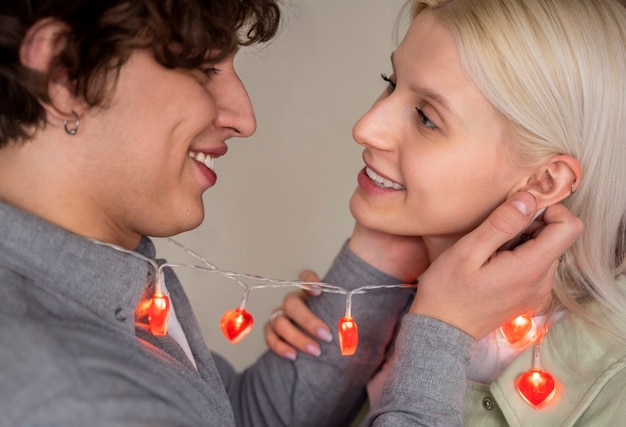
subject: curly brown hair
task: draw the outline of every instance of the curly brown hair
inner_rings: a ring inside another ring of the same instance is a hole
[[[115,81],[121,67],[135,49],[151,49],[156,61],[165,67],[191,69],[208,62],[215,62],[234,52],[238,47],[267,42],[276,34],[280,21],[279,0],[17,0],[0,4],[0,116],[0,149],[10,141],[28,141],[34,130],[46,125],[46,115],[41,103],[49,101],[47,90],[49,77],[62,70],[73,85],[74,94],[91,106],[103,105],[107,99],[110,83]],[[67,41],[64,48],[51,63],[49,71],[44,75],[22,66],[19,54],[21,45],[28,29],[35,23],[43,18],[53,18],[63,23],[68,30],[63,35]]]

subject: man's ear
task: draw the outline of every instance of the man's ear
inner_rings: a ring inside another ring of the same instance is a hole
[[[533,194],[537,201],[537,209],[544,208],[556,204],[560,202],[572,194],[578,187],[582,180],[582,169],[578,160],[568,155],[560,154],[552,157],[546,162],[536,169],[528,179],[525,187],[520,190],[527,191]]]
[[[20,60],[24,66],[46,75],[49,73],[52,60],[59,54],[66,44],[66,34],[67,27],[61,22],[52,18],[45,18],[37,22],[28,29],[20,47]],[[78,111],[76,100],[67,81],[67,76],[62,70],[50,76],[48,83],[48,93],[50,100],[50,104],[42,102],[43,107],[47,110],[49,117],[53,117],[60,121],[74,118],[70,111]]]
[[[63,48],[65,44],[65,39],[64,34],[66,27],[60,22],[52,18],[45,18],[37,22],[28,29],[20,47],[20,59],[23,65],[27,67],[42,73],[47,73],[51,61]]]

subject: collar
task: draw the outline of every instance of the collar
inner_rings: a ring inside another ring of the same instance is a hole
[[[41,300],[47,313],[59,319],[75,317],[80,313],[90,312],[101,319],[118,325],[134,334],[134,311],[146,284],[151,282],[154,276],[153,267],[146,261],[70,232],[40,218],[0,201],[0,268],[5,268],[18,274],[29,283],[28,298]],[[136,250],[150,258],[155,258],[155,249],[153,243],[144,237]]]

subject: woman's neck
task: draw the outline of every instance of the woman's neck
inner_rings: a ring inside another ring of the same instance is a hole
[[[431,263],[442,253],[448,249],[456,243],[462,236],[427,236],[423,238],[430,262]]]

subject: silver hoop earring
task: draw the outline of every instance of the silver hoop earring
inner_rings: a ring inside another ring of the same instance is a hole
[[[576,180],[574,180],[571,185],[570,190],[570,195],[573,195],[575,192],[576,191],[574,187],[575,187]]]
[[[73,110],[71,112],[75,119],[75,123],[73,128],[68,128],[68,122],[66,119],[64,122],[64,129],[66,133],[73,136],[74,134],[75,136],[78,131],[80,126],[80,119],[77,113]]]

